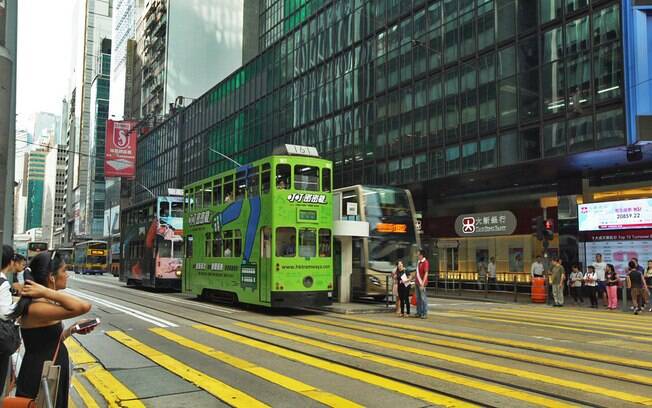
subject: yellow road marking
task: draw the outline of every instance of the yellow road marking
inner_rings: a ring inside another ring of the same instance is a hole
[[[476,405],[437,393],[422,389],[418,387],[402,382],[389,379],[373,374],[339,364],[330,362],[280,347],[221,330],[213,327],[202,325],[195,325],[194,328],[237,343],[242,344],[268,352],[303,364],[308,365],[346,377],[418,399],[440,406],[451,407],[475,407]]]
[[[84,371],[84,376],[96,389],[106,401],[109,407],[114,408],[127,407],[140,408],[144,408],[145,406],[132,391],[124,385],[108,371],[99,364],[95,358],[82,347],[77,341],[70,337],[65,342],[70,357],[75,365],[80,365],[84,364],[92,366]]]
[[[339,318],[365,323],[397,328],[414,332],[414,331],[442,336],[457,338],[487,343],[548,353],[603,362],[613,364],[615,360],[613,356],[560,347],[522,341],[497,338],[469,333],[446,330],[429,327],[404,324],[393,323],[380,320],[369,319],[351,316],[342,316]],[[618,356],[618,363],[635,368],[652,369],[652,362],[642,360],[625,358]]]
[[[576,325],[583,326],[590,325],[593,327],[602,327],[608,330],[615,330],[624,333],[637,333],[646,332],[652,334],[652,329],[648,326],[643,326],[633,325],[629,323],[621,322],[610,322],[605,319],[597,319],[577,316],[573,317],[569,316],[557,317],[552,315],[540,314],[534,314],[531,312],[519,312],[521,311],[510,312],[495,310],[465,310],[466,313],[473,313],[492,316],[499,316],[528,321],[547,322],[554,322],[565,325]]]
[[[537,327],[554,328],[570,331],[586,333],[599,334],[603,336],[619,337],[648,343],[652,343],[652,337],[644,337],[611,332],[602,330],[594,330],[576,327],[565,326],[557,324],[555,325],[522,320],[518,320],[514,318],[499,318],[478,316],[471,313],[466,313],[462,312],[455,315],[456,317],[461,315],[467,318],[486,321],[490,321],[524,325]],[[439,314],[443,316],[447,314]]]
[[[601,395],[634,403],[652,406],[652,397],[641,396],[609,389],[605,387],[600,387],[522,370],[479,361],[426,350],[420,350],[421,354],[433,358],[479,369],[491,371],[563,387]],[[274,323],[292,327],[307,331],[345,339],[359,343],[368,344],[396,351],[405,351],[405,345],[376,340],[320,328],[278,320],[272,320]],[[301,337],[268,330],[273,335],[290,338],[296,341],[305,342]],[[243,323],[236,323],[237,325],[258,331],[262,331],[259,327]],[[410,371],[424,374],[424,367],[419,366]],[[329,344],[311,340],[315,345],[322,344],[331,348]],[[343,347],[335,346],[344,350],[345,354],[349,354],[349,350]],[[530,402],[534,402],[531,394],[527,394]],[[406,369],[413,364],[405,364],[407,367],[399,367]],[[369,358],[365,354],[364,358]],[[539,405],[544,405],[538,402]]]
[[[543,365],[563,369],[567,369],[592,375],[596,375],[621,380],[626,380],[642,384],[652,385],[652,377],[626,373],[624,372],[583,365],[565,361],[561,361],[539,356],[535,356],[495,349],[490,349],[483,346],[477,346],[456,342],[444,340],[437,340],[415,335],[406,334],[386,329],[379,329],[337,322],[327,319],[315,317],[304,317],[303,319],[319,323],[386,336],[390,336],[402,339],[411,340],[418,342],[494,356],[508,358],[539,365]]]
[[[71,408],[76,408],[76,405],[71,397],[69,395],[68,402],[68,407]]]
[[[144,344],[130,336],[120,331],[109,331],[105,333],[122,344],[141,354],[154,362],[160,366],[194,384],[203,389],[224,402],[234,407],[267,407],[267,405],[257,400],[245,393],[236,389],[185,364],[159,351]]]
[[[246,360],[236,357],[181,336],[162,328],[150,328],[151,331],[163,337],[180,345],[198,352],[259,377],[292,391],[331,407],[363,407],[354,402],[325,391],[319,389],[310,385],[268,369],[254,364]]]
[[[71,381],[73,387],[77,392],[80,397],[86,408],[99,408],[99,406],[94,399],[86,389],[77,378],[73,376]]]
[[[629,314],[625,314],[604,309],[600,305],[600,309],[578,308],[567,308],[550,309],[551,314],[562,315],[576,316],[580,315],[589,317],[600,318],[607,318],[626,321],[634,323],[651,322],[650,315],[646,313],[636,316]],[[522,305],[522,309],[533,312],[537,311],[541,312],[544,307],[540,306],[526,305]],[[495,309],[504,310],[516,310],[516,308],[498,307]]]
[[[397,368],[444,381],[498,395],[538,405],[549,407],[566,407],[573,406],[562,402],[533,394],[478,380],[473,379],[452,373],[408,362],[353,350],[342,346],[334,345],[311,339],[264,328],[243,323],[236,323],[237,325],[268,334],[320,348],[326,350]],[[272,322],[310,331],[310,326],[297,325],[272,319]],[[314,332],[339,337],[339,333],[319,329]],[[399,346],[394,349],[406,352],[405,346]],[[425,354],[421,349],[420,353]]]
[[[632,327],[650,328],[650,323],[652,323],[652,319],[647,318],[643,315],[636,316],[635,320],[631,318],[629,314],[626,315],[619,311],[607,311],[587,313],[583,313],[582,309],[565,309],[562,311],[559,309],[546,310],[542,309],[524,308],[523,310],[514,308],[496,308],[489,311],[498,311],[504,313],[516,313],[524,315],[545,317],[559,319],[578,319],[581,321],[589,320],[599,322],[606,322],[614,324],[625,324]]]

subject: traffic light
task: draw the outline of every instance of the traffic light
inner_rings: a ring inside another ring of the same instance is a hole
[[[544,232],[545,228],[544,219],[542,216],[537,216],[539,217],[532,218],[532,231],[535,236],[536,236],[537,240],[542,241],[544,238]]]
[[[548,241],[552,241],[554,237],[554,224],[552,219],[546,219],[545,222],[544,226],[543,235],[544,240]]]

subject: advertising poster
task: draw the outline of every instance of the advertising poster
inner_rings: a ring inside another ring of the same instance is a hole
[[[591,265],[595,260],[595,254],[601,253],[604,261],[609,264],[613,264],[615,269],[619,276],[623,277],[627,274],[629,261],[633,258],[637,258],[640,265],[646,266],[648,260],[652,259],[652,240],[620,240],[616,241],[609,241],[587,242],[585,247],[586,251],[583,261],[584,265]]]
[[[509,248],[509,254],[508,252],[509,260],[509,272],[524,272],[523,248]]]
[[[105,177],[135,177],[136,149],[137,139],[136,132],[132,130],[136,122],[132,121],[117,121],[107,120],[105,150]]]
[[[603,231],[652,228],[652,198],[642,199],[617,201],[582,204],[578,205],[578,219],[580,231]]]

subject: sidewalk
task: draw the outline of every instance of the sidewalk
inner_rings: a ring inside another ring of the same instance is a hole
[[[385,302],[371,303],[343,303],[335,302],[330,305],[325,306],[313,307],[307,308],[310,310],[340,314],[373,314],[394,312],[395,308],[393,303],[390,303],[388,308]]]

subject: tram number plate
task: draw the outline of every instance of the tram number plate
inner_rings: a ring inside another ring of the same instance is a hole
[[[240,275],[241,279],[241,288],[251,288],[255,290],[257,286],[257,265],[254,263],[241,264],[241,271]]]

